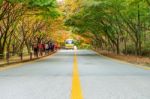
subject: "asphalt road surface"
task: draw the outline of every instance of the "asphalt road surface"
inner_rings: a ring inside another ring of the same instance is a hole
[[[41,60],[36,61],[24,64],[20,66],[2,71],[0,73],[0,99],[150,99],[150,70],[143,68],[141,68],[135,65],[130,64],[117,61],[98,55],[94,52],[89,50],[80,50],[76,51],[76,53],[72,50],[61,50],[54,55]],[[78,97],[79,94],[82,97]]]

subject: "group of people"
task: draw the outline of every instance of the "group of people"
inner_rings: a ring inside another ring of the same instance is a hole
[[[36,42],[33,46],[34,55],[35,57],[42,56],[44,55],[42,54],[47,54],[47,55],[51,52],[53,52],[57,50],[58,48],[57,44],[55,43],[49,42],[51,43],[42,43],[36,44]]]

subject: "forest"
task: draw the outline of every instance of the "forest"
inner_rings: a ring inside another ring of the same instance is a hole
[[[55,41],[59,41],[63,42],[63,40],[67,38],[67,32],[71,32],[80,37],[83,37],[90,45],[92,49],[96,49],[110,51],[117,54],[123,54],[128,55],[128,54],[140,56],[146,56],[150,57],[150,0],[0,0],[0,57],[3,58],[5,54],[10,52],[15,53],[22,53],[26,49],[29,54],[32,49],[33,44],[37,44],[43,42]]]
[[[148,0],[76,0],[75,2],[78,7],[76,7],[71,15],[65,21],[65,25],[70,27],[74,33],[76,33],[90,39],[92,45],[94,49],[105,50],[110,51],[117,54],[133,55],[142,56],[150,56],[150,1]]]
[[[59,11],[57,9],[57,4],[56,0],[0,0],[0,57],[3,58],[6,54],[7,53],[24,53],[23,51],[26,49],[29,54],[32,49],[32,46],[34,43],[47,42],[53,38],[56,26],[58,28],[56,24],[58,24]]]

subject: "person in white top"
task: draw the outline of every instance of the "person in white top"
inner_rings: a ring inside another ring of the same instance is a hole
[[[49,45],[47,44],[45,44],[45,53],[48,54],[49,52]]]

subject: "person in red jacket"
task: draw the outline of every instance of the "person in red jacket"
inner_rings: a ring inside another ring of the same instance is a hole
[[[55,42],[54,47],[56,52],[58,48],[58,46]]]
[[[38,45],[40,56],[42,56],[43,46],[41,43],[39,44]]]

